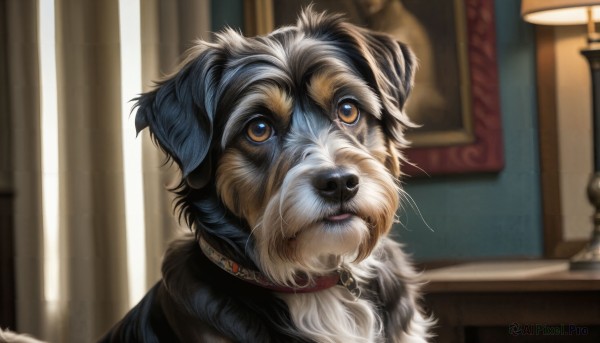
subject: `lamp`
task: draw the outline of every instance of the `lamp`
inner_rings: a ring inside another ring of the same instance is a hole
[[[600,36],[595,30],[595,22],[600,20],[600,0],[522,0],[521,14],[524,20],[534,24],[547,25],[566,25],[587,24],[588,33],[587,38],[588,45],[580,51],[586,58],[590,66],[592,78],[593,131],[594,171],[588,184],[588,197],[595,209],[593,217],[594,226],[591,239],[587,246],[570,260],[570,270],[595,270],[600,271]]]

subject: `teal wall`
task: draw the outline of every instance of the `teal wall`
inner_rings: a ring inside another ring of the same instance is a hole
[[[520,0],[495,0],[498,62],[499,66],[501,107],[505,158],[505,169],[498,174],[487,175],[435,178],[424,180],[407,180],[406,190],[412,197],[420,210],[423,219],[407,203],[400,215],[401,225],[395,227],[394,234],[418,260],[461,259],[514,256],[542,256],[542,245],[541,201],[534,57],[535,51],[533,28],[520,19]],[[432,229],[427,228],[426,221]]]
[[[520,0],[495,0],[501,106],[505,159],[505,168],[501,173],[489,175],[466,175],[458,177],[436,177],[418,180],[414,179],[406,180],[406,191],[412,196],[424,219],[407,202],[399,214],[401,223],[394,228],[393,236],[406,244],[406,248],[418,260],[461,259],[513,256],[540,256],[542,252],[541,205],[540,192],[534,61],[535,47],[532,27],[522,22],[520,18]],[[217,31],[225,24],[235,27],[243,27],[242,0],[212,0],[213,31]]]

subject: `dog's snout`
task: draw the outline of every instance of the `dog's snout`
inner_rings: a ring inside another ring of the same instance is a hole
[[[359,187],[359,176],[352,171],[344,169],[329,169],[318,172],[314,175],[312,181],[313,186],[321,197],[330,201],[347,201],[357,194]]]

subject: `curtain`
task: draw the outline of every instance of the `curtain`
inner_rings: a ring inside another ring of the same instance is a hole
[[[10,118],[13,162],[12,187],[15,192],[15,243],[17,328],[12,328],[51,342],[86,342],[96,340],[128,311],[130,301],[127,262],[127,239],[125,223],[124,178],[121,130],[121,76],[129,71],[120,67],[119,0],[54,0],[55,19],[59,165],[58,180],[59,229],[58,274],[54,276],[60,286],[56,299],[48,299],[45,294],[44,228],[41,160],[40,87],[39,49],[38,24],[39,4],[37,0],[3,0],[3,18],[8,32],[5,40],[0,43],[7,52],[8,107]],[[141,4],[142,80],[145,90],[150,90],[152,81],[173,70],[183,52],[198,38],[208,39],[210,9],[208,0],[142,0]],[[143,140],[143,173],[145,220],[146,288],[160,279],[160,260],[169,240],[184,229],[179,227],[172,214],[172,199],[165,188],[176,183],[177,175],[150,141],[146,132],[137,139]]]

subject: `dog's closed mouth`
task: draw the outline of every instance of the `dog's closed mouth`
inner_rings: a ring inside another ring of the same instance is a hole
[[[335,223],[341,223],[349,220],[355,215],[352,213],[345,212],[341,212],[327,217],[325,219],[326,222]]]

